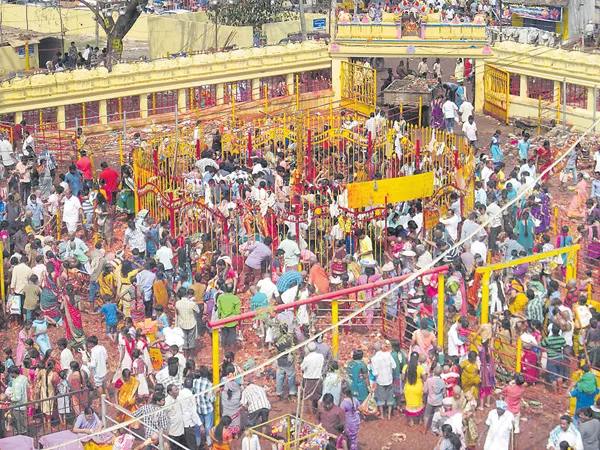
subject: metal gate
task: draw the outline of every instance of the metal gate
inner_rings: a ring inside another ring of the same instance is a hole
[[[486,64],[484,70],[484,112],[508,124],[509,116],[510,90],[510,73],[492,65]]]
[[[341,106],[351,108],[363,115],[367,116],[375,110],[376,103],[377,89],[376,70],[365,64],[342,61],[341,70]]]

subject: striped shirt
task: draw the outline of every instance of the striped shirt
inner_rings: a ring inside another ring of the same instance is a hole
[[[271,409],[271,405],[263,388],[253,384],[251,384],[246,387],[242,393],[241,400],[241,405],[248,405],[248,412],[252,413],[261,409]]]
[[[193,383],[193,389],[195,394],[199,394],[196,398],[197,406],[197,410],[199,414],[206,415],[211,414],[214,410],[213,404],[215,400],[215,395],[212,389],[213,385],[211,381],[205,378],[201,377],[202,378],[195,379]],[[203,395],[199,393],[204,392]]]
[[[133,413],[134,417],[146,416],[140,421],[143,423],[145,430],[145,437],[147,438],[151,437],[152,433],[155,432],[161,434],[163,430],[168,431],[170,426],[169,419],[165,411],[156,412],[162,408],[155,404],[148,404],[142,406]]]
[[[83,211],[86,216],[93,213],[94,211],[94,207],[93,202],[89,199],[87,199],[82,202],[82,207]]]
[[[536,295],[533,299],[529,300],[526,306],[526,318],[529,320],[537,320],[543,323],[544,321],[544,313],[543,308],[544,304],[544,300],[541,295]]]
[[[563,336],[559,335],[556,336],[552,335],[545,338],[542,342],[542,347],[546,348],[547,352],[547,357],[550,359],[556,359],[562,356],[563,352],[563,348],[566,346],[566,342]]]

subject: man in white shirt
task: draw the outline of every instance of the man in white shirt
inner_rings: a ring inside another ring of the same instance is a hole
[[[473,115],[474,108],[472,104],[472,103],[465,99],[461,104],[460,108],[459,109],[460,116],[462,121],[465,122],[467,121],[469,117]]]
[[[470,249],[472,254],[480,256],[484,262],[487,261],[487,246],[484,241],[488,237],[485,235],[479,235],[474,238]]]
[[[170,283],[172,282],[173,276],[173,257],[174,257],[172,249],[168,245],[166,239],[162,239],[160,244],[161,244],[155,255],[156,260],[164,266],[165,273]]]
[[[280,245],[278,246],[278,250],[284,250],[284,259],[285,271],[289,271],[293,270],[297,271],[300,259],[300,249],[296,241],[296,235],[292,232],[287,232],[287,238],[281,241]]]
[[[525,163],[520,167],[518,176],[521,177],[524,172],[528,172],[530,177],[535,178],[536,176],[536,168],[535,161],[533,158],[529,158],[526,163]]]
[[[475,149],[477,148],[477,126],[472,115],[469,115],[467,121],[463,123],[462,130],[464,136],[467,144],[471,146]],[[460,106],[462,107],[464,104]]]
[[[12,145],[8,139],[8,135],[5,134],[0,140],[0,158],[3,165],[5,169],[5,177],[8,177],[8,171],[12,170],[17,162],[14,156],[14,151]]]
[[[457,105],[448,97],[442,106],[442,110],[445,119],[446,131],[450,133],[454,133],[455,119],[456,115],[458,111]]]
[[[459,358],[459,362],[466,358],[466,344],[459,339],[458,332],[459,324],[464,328],[468,328],[469,324],[467,318],[462,317],[451,326],[448,332],[448,356]]]
[[[549,450],[560,450],[560,442],[566,441],[571,449],[576,450],[584,450],[581,434],[573,424],[570,415],[564,415],[560,417],[560,424],[551,431],[546,448]]]
[[[493,163],[492,159],[488,159],[487,161],[486,159],[485,165],[481,172],[481,180],[483,183],[483,188],[487,190],[487,183],[494,172]]]
[[[270,272],[268,272],[263,275],[263,280],[258,281],[256,285],[260,292],[265,294],[267,297],[267,301],[270,301],[275,298],[279,296],[280,294],[275,283],[272,281]]]
[[[595,163],[594,172],[600,172],[600,146],[599,146],[596,151],[593,155],[593,160]]]
[[[107,365],[108,355],[105,347],[101,345],[98,345],[98,340],[97,336],[89,336],[86,341],[87,348],[90,353],[89,369],[91,369],[93,377],[94,385],[98,390],[100,394],[106,394],[105,381],[107,373]]]
[[[513,414],[507,411],[507,403],[501,399],[496,402],[496,409],[489,412],[486,422],[487,428],[487,435],[484,446],[484,450],[509,450],[511,433],[513,427]]]
[[[68,232],[73,233],[76,231],[80,216],[80,212],[82,209],[82,207],[78,197],[74,196],[69,188],[65,192],[65,196],[63,200],[63,215],[62,220],[66,223]]]
[[[384,417],[386,408],[388,413],[387,416],[388,420],[391,420],[391,412],[394,400],[393,384],[393,371],[396,367],[396,363],[389,352],[382,351],[382,343],[377,341],[374,345],[375,355],[371,358],[372,372],[376,379],[375,399],[379,408],[381,417]]]
[[[446,230],[452,239],[456,242],[458,235],[458,231],[457,229],[460,222],[460,217],[455,213],[453,209],[448,209],[447,213],[445,218],[443,217],[439,219],[439,222],[443,224]]]
[[[317,347],[316,342],[312,341],[307,344],[308,353],[304,358],[300,366],[303,374],[303,389],[307,400],[311,400],[312,403],[313,415],[316,414],[319,399],[321,398],[322,388],[321,375],[322,377],[324,363],[324,359],[323,355],[317,352]]]
[[[60,338],[57,342],[58,349],[61,351],[60,356],[60,364],[62,369],[68,372],[70,371],[70,364],[74,359],[72,351],[68,347],[68,341],[64,338]]]
[[[193,395],[189,389],[182,388],[181,391],[176,384],[170,384],[167,388],[167,396],[165,400],[165,408],[169,408],[168,411],[170,423],[169,432],[170,438],[179,443],[184,448],[196,448],[195,426],[200,425],[200,421],[196,411],[196,404]]]
[[[375,116],[374,112],[371,112],[370,115],[369,120],[368,118],[365,122],[365,127],[367,134],[367,138],[369,132],[373,140],[376,136],[376,123]]]

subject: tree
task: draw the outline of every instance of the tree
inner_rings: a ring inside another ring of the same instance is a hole
[[[81,3],[90,9],[94,14],[99,25],[105,33],[107,38],[107,51],[106,66],[110,72],[114,63],[120,59],[123,49],[123,39],[134,25],[141,14],[148,4],[148,0],[124,0],[119,3],[112,2],[110,3],[99,2],[91,3],[90,0],[80,0]],[[116,5],[118,8],[114,9]]]
[[[213,0],[209,2],[207,14],[212,23],[216,20],[220,25],[241,26],[253,26],[255,34],[261,34],[261,26],[267,23],[282,21],[290,18],[291,13],[284,8],[284,0],[243,0],[225,1]]]

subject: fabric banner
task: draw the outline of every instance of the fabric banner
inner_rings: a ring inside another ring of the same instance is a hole
[[[505,19],[510,19],[513,13],[521,17],[538,20],[554,22],[562,22],[562,8],[558,7],[535,7],[533,6],[529,7],[517,5],[506,5],[503,14]]]

